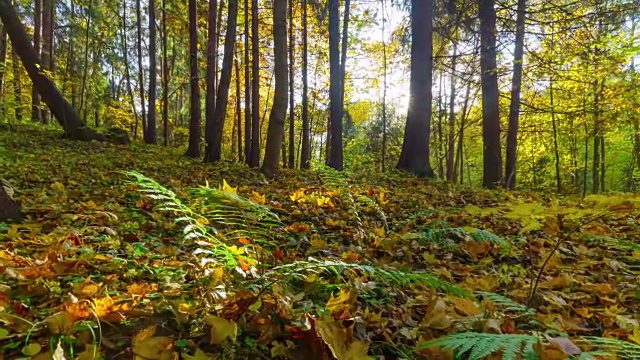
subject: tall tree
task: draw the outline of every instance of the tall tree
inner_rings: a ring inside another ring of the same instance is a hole
[[[456,84],[455,79],[455,74],[457,62],[457,44],[454,42],[451,63],[450,89],[448,131],[446,170],[446,177],[448,182],[455,182],[455,168],[454,164],[455,150],[455,107],[455,88]]]
[[[302,7],[302,29],[303,47],[302,70],[302,81],[303,85],[302,100],[302,146],[300,163],[302,169],[309,169],[310,167],[311,156],[310,137],[309,105],[308,92],[308,12],[308,5],[307,0],[303,0]]]
[[[295,31],[294,20],[294,0],[289,0],[289,56],[289,130],[288,147],[289,151],[288,166],[290,168],[295,168],[295,107],[294,90],[295,86],[294,75],[295,68],[294,66],[295,42],[294,29]]]
[[[217,97],[215,107],[212,137],[208,140],[205,158],[205,162],[215,162],[221,160],[223,134],[230,89],[235,49],[238,9],[238,0],[229,0],[228,5],[228,19],[224,45],[224,52],[222,65],[219,85],[217,91]]]
[[[141,0],[135,0],[136,4],[136,43],[137,49],[138,71],[138,86],[140,99],[141,117],[143,136],[146,140],[147,127],[147,123],[145,97],[145,91],[144,70],[143,66],[142,37],[142,23]]]
[[[190,67],[190,88],[191,92],[190,105],[189,145],[185,155],[189,157],[196,158],[200,158],[200,140],[201,134],[200,125],[201,121],[200,100],[199,78],[198,71],[198,60],[197,53],[198,49],[197,18],[197,0],[189,0],[189,45]]]
[[[12,57],[13,79],[13,89],[15,96],[14,98],[16,106],[14,108],[15,118],[18,122],[22,121],[22,93],[21,76],[21,72],[20,61],[19,56],[14,46],[12,46]]]
[[[6,120],[6,114],[4,104],[4,82],[6,70],[7,44],[7,35],[5,27],[0,22],[0,120]]]
[[[411,51],[410,98],[403,143],[400,158],[396,168],[406,171],[421,177],[433,177],[434,174],[430,164],[429,153],[431,117],[433,60],[432,61],[433,45],[433,23],[432,25],[434,0],[411,0]]]
[[[91,133],[87,131],[84,124],[71,106],[63,97],[54,84],[44,73],[37,53],[29,38],[24,26],[21,22],[17,12],[9,0],[0,0],[0,16],[15,51],[19,56],[22,63],[33,83],[34,87],[47,105],[58,122],[63,127],[65,134],[71,138],[82,140],[87,140],[92,138]]]
[[[251,95],[252,109],[252,121],[251,148],[250,157],[248,163],[249,167],[258,167],[260,160],[260,72],[259,41],[258,0],[252,0],[251,13],[251,19],[252,23],[251,30],[252,74],[252,91]]]
[[[502,177],[502,163],[500,137],[499,98],[499,93],[497,77],[496,52],[496,14],[493,0],[480,0],[479,8],[481,46],[481,57],[480,62],[481,66],[483,134],[483,186],[487,188],[494,188],[499,184]]]
[[[131,80],[130,67],[129,60],[127,34],[127,1],[125,0],[123,2],[122,22],[121,33],[120,31],[121,38],[123,59],[125,71],[125,80],[131,108],[131,112],[133,113],[135,121],[134,126],[134,138],[137,138],[137,130],[139,121],[138,116],[135,105],[135,100],[132,87]]]
[[[169,77],[168,54],[168,40],[167,21],[168,23],[167,14],[167,0],[162,0],[162,67],[161,65],[162,73],[161,79],[162,93],[162,113],[163,135],[163,144],[165,147],[169,145],[169,129],[168,108],[169,94],[168,90],[169,86]],[[190,25],[189,23],[191,33],[191,22]]]
[[[516,28],[513,69],[511,92],[511,98],[509,112],[509,120],[506,144],[506,157],[504,183],[506,188],[513,189],[516,183],[517,157],[517,141],[519,122],[520,102],[523,64],[525,25],[526,0],[518,0],[517,5]]]
[[[42,24],[42,20],[43,0],[35,0],[34,5],[34,25],[33,46],[36,53],[36,57],[39,59],[41,55],[41,46]],[[32,89],[32,119],[35,121],[41,121],[40,100],[37,90],[34,86]]]
[[[216,68],[218,43],[217,32],[217,24],[218,2],[217,0],[209,0],[207,36],[207,57],[206,80],[205,111],[205,140],[207,144],[213,139],[213,133],[215,129],[214,124],[214,120],[216,96]]]
[[[157,139],[156,110],[157,78],[157,68],[156,61],[157,57],[156,50],[156,9],[155,0],[149,0],[149,82],[149,86],[147,118],[147,127],[144,136],[145,143],[150,144],[156,144]]]
[[[342,133],[341,89],[340,41],[339,22],[339,0],[329,0],[329,52],[330,74],[330,88],[329,92],[330,100],[330,138],[328,144],[329,148],[328,165],[338,170],[342,170],[343,166]]]
[[[284,128],[288,96],[287,87],[287,28],[287,0],[273,0],[273,7],[274,66],[275,86],[273,106],[270,113],[265,151],[265,156],[261,171],[268,175],[274,175],[278,172],[280,165],[280,150],[284,133]]]
[[[54,19],[55,9],[53,0],[42,0],[41,35],[41,61],[44,68],[49,71],[52,71],[53,53],[53,41]],[[41,122],[45,125],[48,121],[48,116],[47,112],[41,110]]]
[[[251,132],[252,128],[251,119],[251,90],[250,67],[250,46],[249,29],[250,13],[249,0],[244,0],[244,57],[243,61],[244,65],[244,120],[245,118],[244,127],[244,161],[248,164],[251,151]]]

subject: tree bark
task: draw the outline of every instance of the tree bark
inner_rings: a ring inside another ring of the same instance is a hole
[[[42,26],[41,30],[42,36],[41,59],[42,65],[45,70],[52,71],[51,65],[53,60],[52,52],[53,50],[53,36],[54,14],[54,0],[42,0]],[[48,112],[41,110],[41,117],[40,121],[44,124],[48,124]]]
[[[249,167],[258,167],[260,162],[260,90],[259,46],[258,9],[258,0],[252,0],[251,13],[252,28],[251,33],[252,69],[252,92],[251,96],[252,108],[252,120],[251,148],[250,157],[248,163]]]
[[[41,53],[41,46],[42,24],[42,0],[35,0],[34,5],[34,25],[33,46],[36,54],[36,58],[40,59]],[[37,89],[36,90],[35,85],[32,89],[32,120],[39,122],[41,121],[40,100]]]
[[[226,113],[227,109],[232,75],[236,36],[238,8],[238,0],[229,0],[228,5],[228,17],[227,30],[225,35],[224,52],[219,85],[217,91],[217,96],[214,114],[213,131],[212,136],[207,143],[207,148],[205,156],[205,162],[215,162],[221,160],[222,142]]]
[[[19,204],[11,198],[11,188],[9,188],[7,183],[5,183],[4,179],[0,178],[0,223],[7,223],[18,222],[22,221],[23,217]]]
[[[494,0],[480,0],[479,10],[481,41],[481,70],[482,92],[483,139],[483,186],[487,188],[494,188],[499,185],[502,177],[502,163],[500,137],[499,98],[499,93],[497,77],[496,52],[496,14],[494,6]]]
[[[446,177],[448,182],[455,182],[455,168],[454,164],[455,150],[455,85],[456,87],[455,76],[457,56],[457,44],[454,42],[451,64],[450,91],[448,129],[448,142],[446,168]]]
[[[142,45],[142,31],[141,0],[136,0],[136,17],[137,39],[136,46],[137,44],[138,70],[139,93],[140,99],[141,117],[143,136],[143,138],[146,138],[147,128],[146,106],[145,103],[145,86],[144,75]],[[137,137],[137,130],[136,135]]]
[[[294,29],[295,29],[294,22],[294,0],[289,0],[289,56],[289,131],[288,146],[289,150],[288,167],[293,169],[295,166],[295,107],[294,90],[295,86],[294,75],[295,68],[294,67],[295,42]]]
[[[92,134],[88,131],[74,110],[58,90],[53,82],[42,72],[39,58],[15,9],[9,0],[0,0],[0,18],[7,30],[8,35],[11,40],[14,50],[20,58],[35,88],[42,99],[47,105],[56,119],[63,128],[68,137],[81,140],[88,140],[92,138]]]
[[[237,134],[236,143],[238,154],[238,162],[243,162],[242,141],[243,128],[242,127],[242,120],[241,97],[241,91],[240,70],[239,61],[237,57],[234,61],[234,65],[236,76],[235,75],[236,95],[235,101],[236,111],[235,110],[236,123],[235,128],[236,132],[234,135],[232,132],[232,137]]]
[[[207,66],[206,73],[205,126],[205,140],[208,144],[213,137],[214,128],[214,120],[216,96],[216,66],[218,46],[217,29],[218,0],[209,0],[207,38]]]
[[[121,35],[122,45],[123,59],[125,70],[125,78],[126,83],[127,91],[131,104],[131,110],[134,116],[135,121],[134,130],[134,138],[137,138],[137,129],[139,121],[137,112],[135,108],[135,100],[132,87],[131,80],[131,73],[129,64],[127,36],[126,32],[127,26],[127,1],[125,0],[123,1],[122,24]]]
[[[433,177],[434,174],[430,164],[430,128],[432,112],[432,84],[433,64],[432,60],[433,44],[433,23],[432,25],[434,0],[412,0],[411,17],[411,27],[412,39],[411,43],[410,90],[409,106],[401,154],[396,168],[413,174],[420,177]]]
[[[168,91],[169,81],[168,58],[168,40],[167,23],[166,6],[167,8],[166,0],[162,0],[162,66],[161,64],[162,74],[161,80],[162,86],[162,112],[163,134],[163,145],[168,148],[169,142],[168,106],[168,101],[169,95]],[[191,23],[190,26],[190,32],[191,30]]]
[[[249,0],[244,0],[244,57],[243,61],[244,77],[244,160],[248,165],[251,152],[251,133],[252,129],[251,116],[251,96],[250,63],[250,43],[249,32],[250,6]]]
[[[302,73],[303,92],[302,95],[302,146],[300,163],[302,169],[309,169],[311,160],[310,128],[309,109],[308,86],[308,5],[307,0],[303,0],[302,28],[303,46]]]
[[[149,0],[149,88],[147,117],[147,126],[144,138],[146,144],[156,144],[157,139],[156,110],[157,75],[157,68],[156,61],[157,57],[156,52],[156,17],[155,0]]]
[[[274,47],[274,67],[275,85],[274,100],[270,115],[268,127],[266,147],[265,148],[265,158],[261,170],[264,173],[271,176],[275,175],[279,171],[280,163],[280,149],[284,132],[284,128],[288,96],[287,87],[287,28],[287,0],[274,0],[273,5],[273,11],[274,23],[273,27]]]
[[[197,0],[189,0],[189,42],[190,76],[190,90],[191,94],[190,101],[190,116],[189,139],[189,145],[185,155],[192,158],[198,158],[201,156],[200,151],[200,140],[201,134],[200,125],[201,121],[200,100],[199,78],[198,67],[198,59],[197,52],[198,48],[197,19]]]
[[[509,120],[506,144],[506,158],[504,182],[505,187],[509,189],[514,189],[516,182],[517,160],[517,139],[519,123],[520,100],[523,66],[524,42],[525,28],[526,0],[518,0],[517,5],[516,30],[513,69],[509,115]]]
[[[328,141],[329,153],[327,164],[331,167],[338,170],[343,170],[342,130],[341,89],[340,41],[339,22],[339,0],[329,0],[329,51],[330,73],[330,118],[329,123],[330,141]]]
[[[15,120],[19,122],[22,121],[22,96],[21,75],[20,60],[14,45],[12,48],[12,57],[13,79],[13,83],[15,98],[15,106],[14,110],[15,116]]]
[[[7,35],[5,27],[1,22],[0,25],[0,120],[8,120],[6,114],[6,110],[4,104],[4,80],[7,67],[6,68],[7,48]]]

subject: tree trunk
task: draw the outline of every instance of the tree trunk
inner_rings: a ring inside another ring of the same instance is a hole
[[[214,114],[214,118],[212,138],[207,143],[207,148],[205,156],[205,162],[215,162],[221,160],[222,143],[224,124],[227,108],[232,75],[236,36],[238,8],[238,0],[229,0],[228,5],[228,17],[227,30],[225,36],[224,53],[219,85],[217,91],[217,96]]]
[[[307,0],[303,0],[302,28],[303,48],[302,71],[302,81],[303,85],[302,102],[302,145],[300,165],[302,169],[309,169],[311,160],[310,128],[309,109],[308,86],[308,5]]]
[[[330,139],[328,139],[329,154],[327,164],[331,167],[338,170],[343,170],[342,128],[341,93],[341,76],[340,53],[339,11],[339,0],[329,0],[329,45],[330,79]]]
[[[520,102],[523,64],[523,56],[525,28],[526,0],[518,0],[517,5],[516,30],[515,41],[511,96],[509,112],[509,120],[506,144],[506,158],[504,182],[505,187],[509,189],[514,189],[516,182],[517,160],[517,140],[519,121]]]
[[[169,97],[169,83],[168,50],[168,40],[166,7],[167,8],[166,0],[162,0],[162,67],[161,65],[162,72],[161,82],[162,84],[162,112],[163,134],[163,145],[168,148],[169,142],[169,118],[168,113],[169,103],[168,105]]]
[[[156,17],[155,0],[149,0],[149,96],[148,94],[147,127],[144,139],[146,144],[156,144],[157,139],[156,110],[157,76],[157,68],[156,61],[157,57],[156,52]]]
[[[483,139],[483,186],[487,188],[494,188],[499,185],[502,177],[502,163],[500,137],[499,98],[499,93],[497,77],[496,52],[496,14],[494,6],[494,0],[480,0],[479,10],[481,41],[481,71],[482,93]]]
[[[560,168],[560,159],[558,143],[558,137],[556,116],[554,98],[554,90],[553,86],[554,84],[554,80],[552,77],[550,80],[549,89],[551,112],[552,125],[554,146],[555,164],[556,186],[558,194],[562,194],[562,186]]]
[[[138,71],[139,93],[140,99],[141,117],[143,136],[146,140],[147,126],[146,108],[145,101],[145,86],[144,75],[142,45],[142,31],[141,0],[136,0],[136,16],[137,38],[137,43]]]
[[[593,155],[592,178],[592,191],[595,195],[600,188],[599,176],[600,166],[600,145],[601,143],[599,138],[601,135],[601,125],[599,107],[599,102],[598,81],[596,80],[593,85],[594,91],[594,120],[593,143]]]
[[[13,83],[15,99],[15,105],[14,110],[15,116],[15,120],[19,122],[22,121],[22,98],[21,75],[21,70],[19,62],[19,57],[14,45],[12,47],[12,57],[13,79]]]
[[[86,86],[87,79],[88,73],[88,66],[89,46],[90,36],[89,32],[91,27],[93,1],[89,0],[87,20],[87,23],[85,31],[84,59],[82,81],[80,93],[80,99],[79,112],[82,112],[84,117],[82,121],[86,122],[86,117],[87,111],[85,106]]]
[[[31,43],[23,24],[21,22],[15,9],[9,0],[0,0],[0,18],[7,30],[8,35],[11,40],[14,50],[20,58],[35,88],[42,99],[47,105],[56,119],[64,129],[66,135],[71,138],[82,140],[88,140],[92,138],[91,133],[87,131],[83,123],[70,105],[63,97],[54,84],[41,70],[38,56],[34,47]]]
[[[212,140],[215,127],[214,126],[214,120],[216,96],[216,72],[217,52],[218,48],[217,27],[218,0],[209,0],[207,38],[207,66],[206,73],[205,126],[205,140],[207,144]]]
[[[420,177],[433,177],[433,171],[430,164],[429,152],[430,138],[430,127],[432,111],[431,107],[432,99],[432,77],[433,71],[432,52],[433,14],[434,0],[412,0],[411,15],[411,27],[412,39],[411,43],[410,90],[410,98],[402,149],[399,161],[395,168],[406,171]]]
[[[45,70],[52,71],[51,65],[53,58],[52,54],[53,48],[54,2],[53,0],[42,0],[42,26],[41,30],[42,36],[41,59],[42,65]],[[48,123],[48,116],[47,112],[41,110],[41,121],[44,125]]]
[[[261,170],[265,174],[272,176],[278,172],[280,163],[280,149],[284,132],[284,128],[288,96],[287,89],[287,31],[286,26],[287,20],[287,0],[274,0],[273,5],[273,11],[274,63],[275,88],[273,105],[270,114],[265,151],[265,158]]]
[[[455,182],[455,168],[454,164],[455,150],[455,77],[457,54],[457,44],[454,42],[451,64],[450,91],[448,129],[448,136],[446,170],[446,177],[448,182]]]
[[[13,200],[11,194],[12,190],[4,180],[5,179],[0,178],[0,223],[6,223],[19,222],[23,220],[23,215],[17,202]]]
[[[252,52],[252,92],[251,96],[252,108],[252,120],[251,148],[250,157],[248,163],[249,167],[258,167],[260,162],[260,91],[259,47],[258,8],[258,0],[252,0],[251,14],[252,28],[251,32],[252,40],[251,50]]]
[[[129,64],[127,38],[126,30],[127,28],[127,1],[125,0],[123,2],[122,22],[121,37],[123,49],[122,49],[124,65],[125,69],[125,79],[127,88],[127,92],[131,103],[131,110],[133,114],[135,119],[134,132],[134,139],[137,138],[137,130],[139,121],[137,112],[135,106],[135,100],[132,87],[131,81],[131,77]]]
[[[190,90],[191,94],[190,101],[190,116],[189,139],[189,145],[185,155],[192,158],[198,158],[201,156],[200,151],[200,139],[201,135],[200,124],[201,120],[200,101],[199,76],[198,69],[198,58],[197,53],[198,49],[197,18],[197,0],[189,0],[189,38],[190,72]]]
[[[250,9],[249,0],[244,0],[244,58],[243,62],[244,74],[244,146],[244,160],[248,165],[251,152],[251,133],[252,129],[251,118],[251,98],[250,65],[250,57],[249,53],[250,49],[249,29]]]
[[[35,0],[34,9],[34,25],[33,46],[36,54],[36,58],[40,59],[41,53],[41,46],[42,24],[42,5],[43,0]],[[34,86],[32,89],[32,120],[39,122],[41,121],[40,100],[36,87]]]
[[[289,0],[289,56],[289,137],[288,141],[289,153],[288,164],[289,168],[295,168],[295,111],[294,90],[295,86],[294,75],[294,57],[295,51],[294,20],[294,0]]]
[[[235,99],[236,111],[235,110],[236,123],[235,128],[237,132],[236,134],[237,136],[236,144],[238,153],[238,162],[243,162],[242,141],[242,121],[241,98],[241,92],[240,69],[239,62],[236,57],[234,64],[236,76],[235,75],[236,95]],[[234,135],[232,132],[232,138]]]
[[[1,22],[0,24],[0,120],[8,120],[6,114],[4,103],[4,80],[7,67],[6,68],[7,48],[7,35],[5,27]]]
[[[387,96],[387,69],[388,65],[387,52],[387,43],[385,31],[386,13],[386,1],[382,0],[382,37],[383,59],[383,86],[382,109],[382,133],[381,156],[381,171],[385,172],[386,170],[387,136]]]

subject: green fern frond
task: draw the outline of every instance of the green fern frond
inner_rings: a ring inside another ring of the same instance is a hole
[[[239,259],[245,257],[242,253],[229,244],[241,237],[245,237],[257,242],[268,242],[271,238],[273,228],[282,225],[277,215],[264,206],[252,202],[236,194],[222,190],[205,187],[189,190],[187,194],[195,199],[190,204],[186,204],[172,191],[164,187],[156,181],[136,172],[124,172],[124,174],[134,178],[139,192],[152,199],[159,201],[155,209],[171,212],[178,216],[174,221],[184,225],[183,232],[184,241],[203,239],[209,248],[198,248],[193,255],[199,255],[203,254],[225,262],[227,266],[236,266]],[[207,222],[216,226],[207,225]]]
[[[504,310],[509,311],[526,314],[533,314],[537,311],[535,309],[527,307],[526,305],[519,303],[514,300],[499,294],[491,292],[485,292],[479,291],[474,293],[488,299],[495,304],[499,306],[504,308]]]
[[[636,359],[640,358],[640,345],[618,339],[612,338],[599,337],[585,336],[587,337],[582,337],[575,340],[576,345],[580,345],[591,348],[593,350],[589,354],[609,357],[618,357],[624,359]]]
[[[462,239],[469,238],[477,242],[488,242],[503,247],[509,246],[509,242],[496,235],[485,230],[475,228],[449,227],[445,227],[445,224],[438,223],[436,224],[430,224],[431,226],[418,233],[413,233],[408,236],[432,243],[437,246],[447,249],[455,249],[459,247],[459,243],[456,242],[456,240],[460,241]]]
[[[538,357],[534,350],[533,345],[540,341],[537,337],[532,335],[512,334],[491,334],[468,332],[464,332],[441,338],[419,345],[417,349],[423,349],[431,347],[440,347],[452,351],[456,358],[461,358],[464,354],[468,360],[480,360],[498,352],[502,352],[502,360],[517,360],[522,354],[527,358],[537,359]]]
[[[404,286],[408,286],[414,284],[420,284],[441,291],[445,293],[467,298],[473,298],[473,295],[468,291],[439,278],[433,274],[425,273],[408,272],[397,270],[389,270],[367,265],[348,263],[332,260],[318,260],[311,258],[307,261],[300,261],[275,267],[269,272],[262,276],[259,280],[273,281],[284,280],[288,278],[302,277],[310,273],[318,274],[324,271],[330,271],[339,275],[346,269],[353,269],[366,273],[373,279],[393,285]]]

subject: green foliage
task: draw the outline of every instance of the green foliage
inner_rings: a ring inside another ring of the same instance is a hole
[[[421,232],[408,234],[412,238],[416,238],[445,248],[452,249],[459,247],[459,240],[469,239],[478,242],[483,242],[490,243],[504,247],[509,247],[509,242],[494,234],[482,229],[462,227],[443,227],[444,223],[439,226],[431,227],[423,229]]]
[[[519,303],[514,300],[499,294],[490,292],[479,291],[474,293],[479,295],[488,300],[501,307],[506,311],[512,311],[518,313],[528,314],[532,314],[537,313],[535,309],[527,307],[526,305]]]
[[[592,351],[583,354],[585,359],[587,355],[597,356],[596,355],[607,357],[618,357],[624,359],[635,359],[640,358],[640,345],[618,339],[601,337],[587,336],[578,339],[577,343],[586,347],[593,349]]]
[[[473,295],[468,291],[443,280],[432,274],[427,273],[409,272],[397,270],[390,270],[368,265],[348,263],[335,260],[318,260],[311,258],[307,261],[297,261],[293,263],[275,267],[261,278],[265,280],[275,279],[277,281],[285,280],[289,278],[302,278],[312,273],[318,274],[329,270],[339,275],[345,270],[349,269],[365,273],[373,279],[378,280],[386,284],[404,287],[416,284],[422,285],[445,293],[467,298],[473,298]]]
[[[522,354],[524,359],[533,360],[539,358],[533,347],[539,340],[536,336],[531,335],[511,334],[492,334],[468,332],[463,332],[434,340],[418,346],[419,350],[430,347],[440,347],[452,351],[457,358],[462,358],[463,355],[467,355],[466,359],[471,360],[480,360],[498,352],[502,353],[501,360],[517,360]]]

